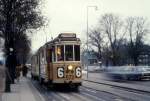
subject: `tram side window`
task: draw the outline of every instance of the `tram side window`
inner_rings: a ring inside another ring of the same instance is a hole
[[[38,60],[38,56],[36,56],[36,63],[37,65],[39,61]]]
[[[71,45],[66,45],[65,47],[65,51],[66,61],[73,61],[73,46]]]
[[[52,49],[49,50],[49,56],[48,54],[49,58],[49,62],[52,62]]]
[[[64,61],[64,45],[58,45],[57,48],[57,61]]]
[[[55,62],[56,60],[55,47],[53,45],[52,50],[52,62]]]
[[[75,45],[74,47],[75,57],[75,61],[80,61],[80,45]]]

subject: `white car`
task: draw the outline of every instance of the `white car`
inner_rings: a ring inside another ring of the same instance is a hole
[[[119,66],[121,67],[117,66],[119,67],[112,67],[107,69],[107,75],[112,78],[116,80],[139,80],[146,79],[150,79],[150,68],[143,66]]]

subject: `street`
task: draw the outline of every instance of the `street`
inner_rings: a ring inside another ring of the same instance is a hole
[[[44,87],[40,88],[42,87],[38,87],[41,85],[38,85],[37,81],[36,84],[34,81],[34,85],[36,85],[36,87],[43,96],[45,97],[46,101],[52,100],[53,101],[71,101],[69,100],[74,101],[119,101],[117,100],[125,101],[130,99],[123,98],[115,95],[116,94],[111,94],[107,92],[103,91],[99,91],[94,89],[92,89],[88,87],[81,86],[79,89],[79,92],[76,92],[68,90],[62,90],[64,91],[58,90],[53,90],[47,89]]]
[[[107,76],[105,73],[101,72],[98,73],[94,72],[96,73],[92,72],[94,73],[89,72],[89,76],[88,74],[90,80],[91,79],[94,81],[100,81],[104,80],[105,81],[109,81],[116,82],[114,80],[108,77]],[[119,81],[119,83],[130,84],[138,85],[149,86],[150,84],[150,80],[146,80],[134,81],[130,80],[132,81],[126,80],[128,81]],[[87,77],[85,73],[83,76],[83,79],[86,79]]]
[[[73,91],[68,89],[62,88],[48,88],[44,86],[42,86],[36,81],[34,81],[30,79],[32,82],[32,83],[38,90],[45,99],[47,101],[51,100],[54,101],[149,101],[150,97],[150,92],[141,91],[137,90],[129,89],[121,87],[112,86],[88,81],[83,80],[82,86],[80,87],[78,92]],[[143,86],[148,89],[149,89],[148,85],[150,84],[150,81],[130,81],[126,82],[118,82],[124,85],[129,84],[135,85],[135,88],[137,85],[137,87],[141,85],[143,88]],[[96,81],[97,79],[97,82],[101,82],[101,80],[108,81],[108,80],[104,80],[103,75],[100,73],[89,73],[89,79],[95,80]],[[83,76],[83,79],[85,79],[86,75],[85,73]],[[113,81],[109,81],[110,82],[114,83],[113,82]],[[103,78],[103,80],[101,79]]]

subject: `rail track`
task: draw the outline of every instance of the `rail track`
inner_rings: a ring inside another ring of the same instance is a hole
[[[124,98],[119,96],[108,92],[101,91],[95,90],[91,88],[83,86],[80,87],[79,92],[69,91],[71,90],[63,91],[58,90],[60,91],[58,91],[54,89],[49,88],[43,85],[43,86],[38,83],[39,82],[33,81],[31,80],[32,83],[35,87],[44,97],[46,101],[52,100],[53,101],[71,101],[69,100],[76,101],[110,101],[110,99],[108,96],[108,100],[106,100],[107,96],[105,96],[105,98],[100,97],[102,96],[98,96],[102,94],[106,95],[113,96],[111,101],[134,101],[126,98]],[[75,100],[70,99],[70,97],[74,99]],[[97,94],[97,95],[94,94],[98,93]]]
[[[79,88],[79,92],[69,91],[71,90],[64,91],[57,89],[59,90],[49,88],[43,85],[41,85],[36,81],[32,81],[31,79],[31,82],[40,93],[44,96],[45,100],[46,101],[50,101],[48,100],[55,101],[89,101],[149,101],[150,97],[150,92],[140,91],[142,90],[132,89],[115,85],[107,84],[93,81],[85,80],[83,81],[83,85]],[[97,88],[94,87],[98,86],[97,87]]]
[[[87,83],[93,83],[97,85],[99,85],[99,87],[101,86],[105,86],[116,90],[114,92],[107,90],[94,88],[91,86],[92,87],[85,85],[81,86],[83,87],[94,90],[98,91],[102,91],[108,93],[112,93],[110,94],[118,96],[124,99],[127,99],[133,101],[149,101],[150,97],[150,92],[148,91],[141,90],[127,87],[124,87],[116,85],[106,83],[102,83],[89,80],[83,80]],[[130,95],[130,96],[126,96],[126,94]],[[121,94],[122,91],[124,94]],[[132,96],[133,94],[133,97],[130,97]]]
[[[140,90],[142,89],[136,89],[134,88],[121,86],[112,84],[104,83],[94,81],[90,80],[85,80],[84,78],[84,81],[90,82],[98,84],[110,86],[116,88],[122,89],[125,90],[129,91],[133,92],[131,91],[135,92],[136,91],[137,92],[150,94],[150,91]]]

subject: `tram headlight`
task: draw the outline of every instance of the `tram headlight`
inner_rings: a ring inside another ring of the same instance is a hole
[[[68,70],[73,70],[73,66],[71,65],[69,65],[68,68]]]

